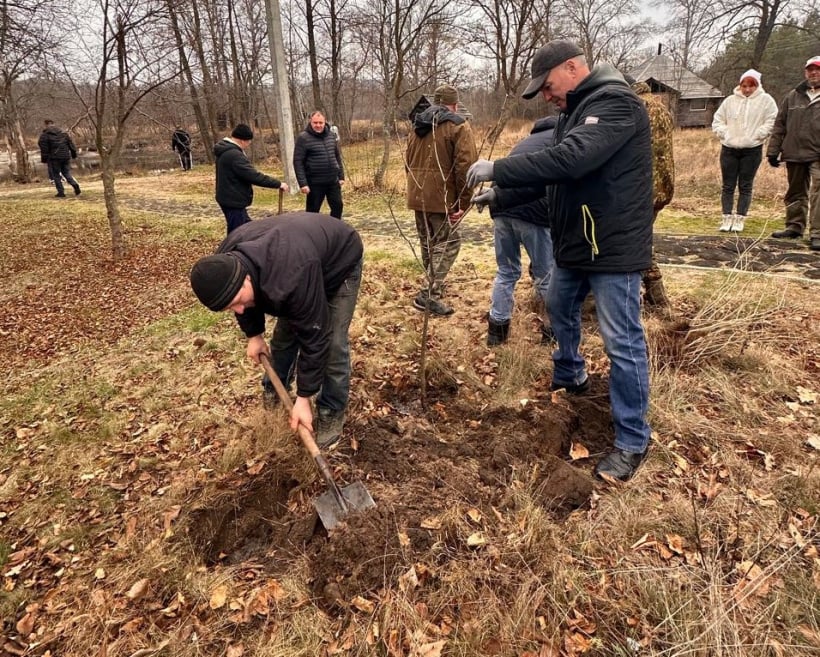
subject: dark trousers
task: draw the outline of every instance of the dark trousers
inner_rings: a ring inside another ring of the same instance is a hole
[[[810,237],[815,238],[820,237],[820,161],[813,162],[786,162],[787,169],[788,187],[784,200],[786,207],[785,227],[803,235],[808,223],[810,227]]]
[[[227,225],[227,232],[228,234],[240,226],[251,221],[246,208],[229,208],[219,205],[226,219]]]
[[[306,198],[306,205],[305,210],[309,212],[320,212],[323,201],[326,199],[330,209],[330,215],[338,219],[342,219],[343,204],[341,186],[338,182],[334,183],[319,185],[309,184],[310,190]]]
[[[74,189],[78,194],[79,185],[72,175],[70,168],[70,160],[67,159],[49,160],[49,171],[52,176],[58,194],[64,195],[63,177]]]
[[[191,154],[190,150],[179,150],[177,151],[181,166],[183,170],[187,171],[191,169]]]
[[[722,190],[721,195],[722,215],[733,214],[733,204],[735,187],[738,191],[737,210],[736,214],[746,216],[751,203],[754,178],[762,160],[762,145],[751,148],[730,148],[722,145],[720,156],[720,163],[722,175]]]

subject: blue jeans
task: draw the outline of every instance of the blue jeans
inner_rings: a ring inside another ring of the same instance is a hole
[[[649,443],[651,430],[646,420],[649,402],[649,370],[646,341],[640,318],[639,295],[641,283],[641,273],[595,273],[561,268],[556,266],[553,271],[549,291],[549,314],[558,345],[553,355],[554,366],[553,383],[560,385],[578,385],[587,378],[584,360],[579,351],[581,339],[581,306],[589,291],[594,293],[599,327],[610,364],[609,387],[611,410],[615,431],[615,448],[634,453],[644,453]]]
[[[344,410],[347,406],[349,396],[351,368],[348,330],[354,313],[361,281],[362,265],[361,260],[333,297],[328,300],[330,311],[331,335],[327,362],[321,389],[316,400],[317,407],[336,412]],[[287,388],[292,381],[298,364],[297,360],[299,348],[297,339],[286,318],[278,318],[270,344],[274,371]],[[269,381],[266,376],[263,380],[263,386],[270,386]]]
[[[549,228],[514,218],[500,217],[494,219],[494,237],[497,272],[493,285],[489,315],[495,323],[505,323],[511,319],[514,303],[514,289],[521,276],[521,244],[531,260],[533,282],[548,309],[548,290],[552,268],[554,263],[551,238]]]

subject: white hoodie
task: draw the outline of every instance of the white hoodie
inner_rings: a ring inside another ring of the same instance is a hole
[[[771,133],[778,110],[775,100],[760,86],[748,97],[743,95],[738,84],[732,95],[727,97],[720,105],[713,118],[712,129],[718,136],[722,145],[731,148],[751,148],[761,145]]]

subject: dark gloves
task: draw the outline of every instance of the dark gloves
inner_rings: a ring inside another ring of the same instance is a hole
[[[767,157],[767,158],[769,165],[775,168],[777,168],[780,166],[780,162],[777,155],[771,155]]]

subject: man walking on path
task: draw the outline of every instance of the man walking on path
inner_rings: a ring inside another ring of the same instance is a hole
[[[252,165],[245,153],[250,146],[254,136],[250,127],[245,124],[238,124],[233,130],[230,137],[226,137],[213,146],[216,159],[216,200],[225,215],[228,234],[240,226],[251,221],[247,211],[253,200],[253,185],[270,188],[281,188],[285,194],[289,191],[287,183],[261,173]]]
[[[615,434],[614,448],[596,464],[595,474],[602,479],[629,480],[644,460],[652,434],[646,418],[649,405],[649,371],[646,340],[641,322],[640,291],[642,272],[650,268],[652,251],[653,197],[651,131],[646,107],[617,70],[605,63],[590,69],[578,44],[558,39],[541,48],[533,58],[531,83],[522,96],[529,99],[541,92],[546,102],[553,102],[561,111],[555,133],[555,144],[539,151],[494,161],[479,160],[469,170],[467,182],[470,186],[493,179],[500,188],[533,188],[536,196],[541,185],[551,184],[550,217],[556,265],[550,282],[548,310],[558,346],[553,355],[552,390],[564,389],[570,394],[584,394],[590,387],[585,361],[579,350],[581,342],[581,305],[590,290],[594,294],[600,332],[610,364],[609,394]],[[473,202],[503,205],[504,196],[496,197],[492,188],[476,196]],[[516,204],[522,200],[521,190],[516,190]]]
[[[779,167],[781,161],[786,161],[788,186],[784,201],[786,206],[785,229],[771,233],[774,238],[798,239],[802,237],[808,223],[810,227],[810,248],[814,251],[820,251],[820,132],[817,128],[820,123],[820,55],[809,59],[805,65],[805,80],[787,94],[781,103],[767,149],[767,160],[772,167]]]
[[[69,135],[57,127],[52,120],[47,119],[43,122],[45,126],[38,141],[38,145],[41,153],[41,161],[47,165],[49,174],[55,185],[57,193],[55,197],[64,198],[65,194],[63,183],[63,178],[73,187],[75,195],[79,195],[81,191],[80,186],[71,173],[70,160],[77,158],[77,150]]]
[[[306,212],[320,212],[323,201],[327,199],[331,216],[341,220],[343,211],[342,188],[345,180],[343,163],[339,147],[338,137],[330,128],[323,113],[317,110],[310,114],[308,125],[298,137],[295,144],[293,158],[294,169],[301,193],[306,195]]]
[[[457,113],[458,91],[450,85],[441,85],[435,91],[432,105],[416,115],[408,140],[405,163],[407,178],[407,207],[415,212],[415,220],[421,248],[422,260],[427,279],[425,285],[414,299],[414,307],[420,310],[429,309],[431,316],[450,316],[455,310],[442,300],[444,281],[460,250],[460,236],[458,225],[470,204],[471,190],[466,183],[467,169],[478,158],[475,143],[469,122]]]

